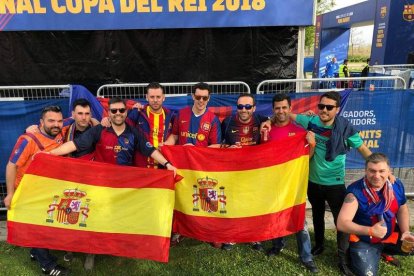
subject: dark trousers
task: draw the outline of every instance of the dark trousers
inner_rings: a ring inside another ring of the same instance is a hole
[[[49,270],[54,269],[57,264],[56,263],[56,257],[50,254],[48,249],[38,248],[32,248],[30,251],[30,253],[40,265],[42,269]]]
[[[309,181],[308,190],[308,199],[312,207],[312,211],[313,219],[315,240],[316,246],[324,246],[325,216],[325,201],[327,202],[333,214],[335,226],[336,226],[338,215],[345,197],[346,189],[344,184],[338,185],[320,185]],[[348,263],[348,259],[347,254],[349,246],[349,234],[337,231],[337,240],[338,254],[340,262]]]

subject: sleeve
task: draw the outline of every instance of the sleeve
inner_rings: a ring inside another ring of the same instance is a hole
[[[231,117],[227,117],[226,120],[225,118],[221,124],[221,133],[222,137],[221,141],[225,142],[226,140],[226,136],[227,130],[229,126]]]
[[[394,192],[396,196],[397,200],[399,204],[399,206],[405,205],[407,200],[405,194],[405,189],[403,184],[400,179],[397,178],[395,183],[393,185]]]
[[[297,123],[305,129],[307,129],[310,121],[311,121],[312,117],[300,114],[299,113],[296,117],[296,123]]]
[[[104,127],[100,125],[91,128],[86,131],[81,135],[75,139],[73,141],[77,149],[77,151],[86,151],[93,150],[96,144],[99,140],[103,129]]]
[[[23,136],[20,136],[17,141],[14,147],[10,156],[9,161],[19,167],[23,166],[31,157],[35,151],[34,146],[34,142],[32,142],[27,139]]]
[[[347,143],[350,147],[355,148],[359,148],[363,143],[363,141],[359,134],[359,132],[357,132],[351,136],[347,139]]]
[[[268,116],[260,115],[262,114],[259,114],[255,115],[259,122],[262,123],[270,119]]]
[[[178,113],[175,117],[174,115],[173,125],[171,133],[174,135],[179,135],[179,118],[180,120],[179,116],[180,114]]]
[[[135,150],[138,151],[145,156],[150,156],[156,149],[146,138],[146,137],[137,131],[133,130],[136,138]]]
[[[139,113],[137,109],[135,108],[133,108],[133,109],[129,111],[127,116],[126,123],[131,126],[134,127],[135,127],[138,121]]]
[[[209,133],[209,145],[214,144],[220,144],[221,142],[221,131],[220,122],[219,120],[215,115],[212,121],[212,125],[211,129]]]

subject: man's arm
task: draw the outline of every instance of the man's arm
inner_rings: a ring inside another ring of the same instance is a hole
[[[402,205],[401,205],[398,211],[397,215],[397,219],[401,234],[402,233],[409,232],[409,212],[408,208],[406,204]]]
[[[365,144],[362,144],[358,149],[357,147],[358,152],[362,155],[363,158],[364,156],[364,159],[367,159],[372,153],[369,149]]]
[[[164,145],[175,145],[177,143],[178,139],[178,135],[171,134],[164,143]]]
[[[50,154],[54,155],[63,156],[61,155],[66,155],[73,152],[77,150],[77,149],[73,141],[69,141],[54,149],[50,151]]]
[[[374,225],[370,227],[357,224],[352,221],[358,209],[358,202],[355,196],[350,192],[345,198],[339,214],[338,216],[337,225],[338,230],[347,233],[352,234],[372,236],[379,238],[383,238],[387,232],[387,228],[382,225],[383,221],[378,222]]]
[[[177,168],[173,166],[158,150],[154,150],[150,156],[152,158],[158,162],[158,163],[163,165],[167,163],[167,165],[165,167],[169,170],[173,171],[175,177]]]
[[[17,165],[9,161],[7,165],[6,166],[6,179],[7,195],[4,199],[4,203],[6,208],[10,211],[10,207],[12,199],[14,195],[15,189],[15,182],[17,171]]]

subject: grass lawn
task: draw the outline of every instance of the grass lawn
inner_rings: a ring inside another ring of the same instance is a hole
[[[56,251],[52,252],[60,259],[59,263],[71,268],[72,275],[192,275],[235,275],[239,276],[246,275],[310,275],[298,261],[295,237],[291,235],[288,239],[288,245],[279,256],[269,258],[262,253],[252,250],[248,244],[238,244],[230,251],[225,251],[214,248],[208,244],[190,239],[186,239],[176,247],[170,250],[170,260],[168,264],[159,263],[155,262],[102,255],[96,256],[94,271],[85,272],[83,268],[83,262],[85,258],[85,254],[76,253],[72,263],[63,263],[63,252]],[[36,262],[32,262],[29,257],[28,249],[11,246],[5,242],[0,242],[0,275],[40,275],[40,271]],[[321,255],[316,257],[315,261],[320,271],[319,275],[341,275],[336,267],[335,234],[332,230],[327,230],[326,251]],[[381,262],[380,275],[414,275],[414,256],[407,257],[398,256],[403,268],[397,268]],[[271,248],[270,242],[265,242],[265,248]]]

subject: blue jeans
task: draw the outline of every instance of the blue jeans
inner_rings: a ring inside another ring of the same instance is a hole
[[[381,253],[383,249],[383,244],[372,244],[361,241],[358,242],[351,242],[349,246],[349,250],[351,259],[351,264],[353,272],[358,275],[370,275],[374,276],[378,274],[379,264],[381,257]]]
[[[304,229],[296,233],[297,246],[298,248],[299,257],[302,262],[306,262],[313,261],[313,257],[311,253],[311,244],[310,237],[307,226],[306,220],[305,219]],[[274,248],[281,249],[285,246],[286,242],[284,237],[280,237],[280,238],[273,239],[272,242]]]
[[[39,263],[42,269],[49,270],[54,269],[57,264],[56,261],[57,260],[54,256],[50,254],[48,249],[38,248],[32,248],[30,251],[30,253]]]

